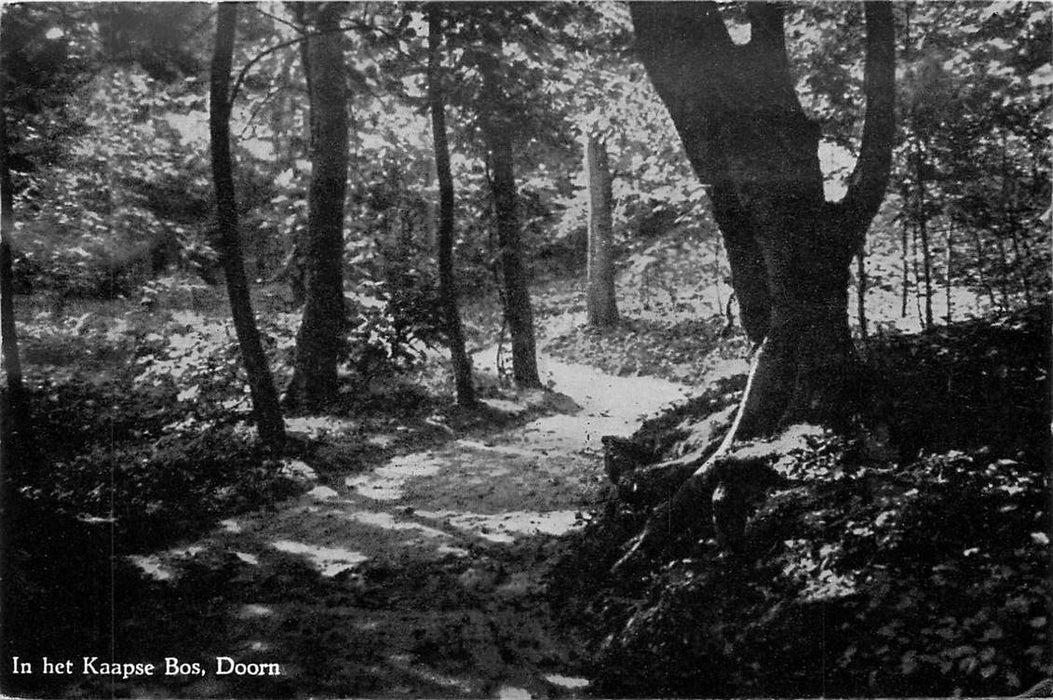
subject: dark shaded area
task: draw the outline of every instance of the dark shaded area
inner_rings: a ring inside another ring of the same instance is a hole
[[[610,570],[660,499],[631,503],[613,498],[580,535],[576,550],[558,567],[550,592],[568,627],[581,632],[597,694],[604,696],[898,696],[1005,695],[1019,693],[1053,670],[1049,641],[1049,453],[1043,425],[1048,424],[1050,309],[1044,305],[1007,316],[959,324],[920,335],[878,339],[869,349],[881,411],[892,435],[890,446],[878,437],[879,429],[853,437],[814,437],[807,448],[771,458],[786,483],[770,489],[749,514],[742,549],[728,553],[711,539],[680,541],[644,575],[611,578]],[[631,445],[619,445],[620,458],[640,461],[621,468],[630,471],[666,457],[694,413],[697,423],[732,396],[725,385],[669,414],[644,424]]]

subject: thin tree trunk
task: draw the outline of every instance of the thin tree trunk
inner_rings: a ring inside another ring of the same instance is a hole
[[[1032,299],[1028,272],[1022,256],[1019,233],[1019,229],[1010,192],[1009,169],[1008,150],[1004,133],[1001,138],[1002,160],[1001,186],[1002,202],[1002,212],[1004,223],[1004,229],[1008,231],[1012,240],[1014,256],[1014,268],[1019,272],[1026,304],[1030,307]]]
[[[433,5],[428,7],[429,35],[428,92],[439,195],[438,241],[439,288],[450,351],[458,403],[464,406],[475,405],[476,399],[472,379],[472,363],[466,347],[459,309],[453,255],[455,216],[454,208],[455,200],[445,119],[445,106],[442,87],[440,44],[442,39],[441,18]]]
[[[1002,311],[1007,311],[1011,306],[1009,288],[1008,284],[1009,280],[1009,268],[1008,253],[1005,244],[1004,235],[1004,231],[998,231],[995,236],[1000,258],[999,263],[999,267],[997,279],[1001,298],[1001,307]]]
[[[917,231],[919,236],[922,255],[922,267],[924,287],[924,325],[926,329],[933,327],[934,323],[932,307],[933,292],[932,273],[932,258],[928,227],[928,215],[926,209],[926,190],[924,172],[925,164],[924,159],[923,143],[916,143],[915,152],[915,160]]]
[[[306,253],[306,297],[301,325],[297,337],[294,373],[286,396],[289,406],[315,408],[331,403],[337,396],[337,367],[344,349],[347,326],[343,285],[344,211],[349,155],[348,127],[349,119],[343,36],[338,30],[343,4],[334,2],[316,5],[314,27],[318,34],[308,40],[309,50],[312,172],[308,198],[308,241]]]
[[[908,309],[909,293],[909,231],[910,227],[909,218],[904,211],[901,215],[901,262],[902,276],[901,299],[901,318],[906,318]],[[909,197],[904,190],[903,201],[905,206]]]
[[[992,310],[996,305],[994,290],[984,270],[986,259],[982,242],[978,231],[974,227],[972,230],[974,245],[976,253],[976,267],[978,276],[981,286],[985,289]]]
[[[587,187],[589,198],[587,283],[586,307],[588,324],[595,327],[608,327],[616,324],[618,320],[615,292],[615,282],[613,258],[612,183],[608,155],[605,144],[595,134],[589,134],[586,141],[585,156]]]
[[[929,327],[925,323],[925,319],[922,300],[923,288],[921,283],[922,277],[919,267],[919,259],[918,228],[916,225],[912,227],[912,264],[915,282],[915,292],[914,297],[916,310],[919,321],[925,329]]]
[[[865,257],[865,250],[861,248],[857,254],[857,314],[861,337],[865,341],[868,337],[868,328],[866,312],[867,275]]]
[[[307,14],[307,3],[301,0],[291,4],[296,23],[304,38],[299,44],[299,54],[307,95],[308,108],[304,122],[304,138],[308,154],[314,153],[314,135],[316,130],[313,123],[316,116],[310,106],[312,90],[312,75],[310,55],[310,41],[308,37],[312,30],[309,24]],[[300,307],[306,302],[306,252],[309,246],[309,229],[301,226],[291,232],[291,248],[285,267],[286,276],[295,307]]]
[[[3,482],[1,495],[5,511],[9,499],[8,488],[12,483],[12,477],[27,470],[34,450],[29,399],[24,387],[15,319],[12,249],[11,241],[14,227],[13,186],[10,170],[6,125],[6,112],[0,103],[0,341],[3,366],[4,386],[0,388],[0,475]]]
[[[945,230],[946,263],[945,284],[945,294],[946,310],[945,321],[950,326],[953,317],[952,298],[952,275],[953,253],[953,234],[951,226],[948,224]]]
[[[489,164],[503,286],[504,312],[511,338],[514,382],[520,387],[540,387],[541,383],[537,367],[535,339],[531,302],[522,256],[521,232],[517,209],[517,194],[513,170],[512,121],[507,114],[499,83],[499,68],[493,55],[482,51],[476,58],[482,75],[484,96],[482,128],[489,156]],[[500,54],[500,42],[488,48],[496,54]]]
[[[230,145],[230,76],[238,7],[237,3],[221,3],[218,9],[216,40],[211,71],[211,97],[210,126],[212,169],[216,192],[218,233],[222,260],[233,320],[250,388],[256,422],[261,439],[268,447],[276,451],[283,446],[285,435],[282,413],[254,317],[241,251]]]
[[[1027,258],[1021,250],[1019,227],[1012,212],[1007,213],[1009,218],[1008,225],[1013,246],[1015,263],[1014,266],[1019,272],[1024,294],[1025,305],[1031,306],[1032,300],[1031,284],[1026,263]]]

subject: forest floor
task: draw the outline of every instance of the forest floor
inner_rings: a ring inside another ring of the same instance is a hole
[[[448,440],[391,458],[372,469],[333,463],[321,474],[303,464],[299,470],[307,491],[272,508],[225,520],[209,535],[164,551],[132,558],[166,592],[153,602],[162,627],[183,628],[159,653],[202,664],[205,674],[116,683],[123,693],[203,697],[297,693],[391,697],[561,697],[577,695],[589,682],[574,675],[578,655],[573,642],[562,637],[550,612],[545,580],[564,542],[560,536],[581,525],[604,488],[601,435],[630,435],[641,418],[688,396],[691,388],[655,377],[613,376],[585,365],[569,364],[541,355],[542,380],[557,391],[522,392],[513,400],[487,399],[484,410],[526,419],[505,430],[448,430]],[[214,675],[218,656],[229,656],[241,663],[280,663],[281,678]],[[328,421],[328,441],[335,446],[342,440],[339,422]],[[399,434],[369,436],[379,446],[397,441]],[[293,419],[290,430],[308,430],[314,421]],[[191,636],[184,632],[195,617],[203,625]],[[141,637],[157,639],[158,626],[151,624]],[[211,581],[206,600],[192,600]],[[162,601],[181,599],[175,608]]]
[[[38,697],[430,697],[727,696],[886,695],[1003,694],[1030,684],[1048,670],[1048,599],[1041,446],[1034,439],[1048,424],[1048,313],[1031,312],[908,336],[876,334],[869,347],[881,376],[895,378],[880,396],[900,453],[879,463],[860,462],[851,448],[824,436],[794,458],[803,476],[750,519],[759,550],[746,571],[702,541],[680,543],[646,575],[617,579],[609,571],[651,505],[620,503],[604,472],[603,435],[629,436],[652,452],[680,445],[677,430],[735,402],[747,366],[745,340],[727,329],[720,295],[681,284],[693,262],[672,254],[654,263],[627,266],[619,304],[624,320],[603,332],[586,328],[578,280],[549,280],[535,299],[543,390],[515,392],[496,375],[492,331],[501,325],[491,304],[466,310],[483,405],[471,410],[454,407],[442,352],[391,386],[355,397],[357,410],[287,419],[293,446],[279,468],[246,448],[245,432],[227,414],[204,411],[217,400],[185,401],[229,363],[222,345],[198,352],[225,328],[199,312],[174,312],[165,326],[144,311],[90,310],[49,325],[34,315],[25,351],[37,402],[39,440],[53,451],[52,467],[28,491],[34,502],[14,547],[32,573],[20,585],[19,646],[10,655],[156,664],[156,673],[6,676],[4,692]],[[170,384],[126,384],[120,371],[167,374]],[[834,613],[845,618],[841,636],[826,631]],[[919,549],[918,532],[946,546]],[[247,673],[219,673],[227,657]],[[678,405],[639,430],[642,418]],[[647,273],[669,284],[644,284]]]

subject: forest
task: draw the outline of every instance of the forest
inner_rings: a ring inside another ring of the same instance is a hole
[[[1053,696],[1050,401],[1053,7],[1044,2],[630,2],[564,0],[541,2],[13,2],[0,5],[0,688],[5,697],[456,697],[472,698]]]

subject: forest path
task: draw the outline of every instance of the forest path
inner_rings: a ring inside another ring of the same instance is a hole
[[[280,662],[288,688],[314,695],[390,697],[567,697],[580,693],[587,681],[569,676],[576,654],[558,634],[545,598],[544,578],[560,548],[560,537],[581,522],[579,515],[596,501],[603,483],[601,435],[630,435],[643,416],[688,396],[690,388],[651,377],[614,377],[587,366],[566,364],[541,355],[542,379],[560,393],[524,392],[517,401],[488,401],[491,409],[514,413],[541,402],[558,412],[479,439],[453,439],[437,447],[394,458],[373,470],[332,478],[270,512],[251,513],[223,522],[223,528],[192,546],[149,558],[162,578],[204,551],[224,552],[228,565],[237,568],[236,600],[225,600],[224,640],[213,640],[217,655],[229,655],[242,662]],[[212,696],[275,692],[274,679],[210,675],[187,685],[187,695]]]

